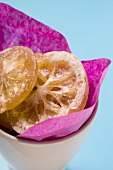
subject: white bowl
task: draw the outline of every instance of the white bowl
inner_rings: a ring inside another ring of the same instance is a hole
[[[27,141],[23,140],[19,140],[16,138],[12,136],[1,130],[0,131],[0,152],[7,162],[10,170],[61,170],[65,169],[65,166],[72,157],[76,154],[84,140],[95,118],[97,110],[98,104],[97,104],[92,114],[92,115],[82,128],[75,133],[61,139],[52,141],[44,142]]]

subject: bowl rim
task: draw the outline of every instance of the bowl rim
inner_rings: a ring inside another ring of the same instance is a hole
[[[98,104],[99,106],[98,101],[95,105],[92,113],[88,120],[86,121],[84,125],[82,125],[82,127],[78,130],[77,131],[70,134],[65,137],[64,137],[57,139],[49,141],[38,141],[40,142],[36,141],[29,141],[25,139],[19,139],[7,133],[1,129],[0,130],[0,135],[6,139],[9,139],[13,141],[14,142],[19,143],[25,145],[27,145],[38,146],[36,145],[43,146],[44,148],[45,144],[48,145],[53,145],[57,143],[60,143],[66,141],[72,140],[72,138],[74,138],[76,136],[80,135],[84,130],[90,126],[95,119],[97,114],[98,106]]]

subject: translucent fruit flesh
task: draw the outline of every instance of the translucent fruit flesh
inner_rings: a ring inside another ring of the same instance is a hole
[[[40,119],[42,120],[47,118],[48,117],[59,116],[67,114],[72,112],[77,111],[83,110],[86,104],[87,99],[88,95],[88,86],[87,77],[84,68],[79,59],[72,54],[65,52],[49,52],[44,54],[44,56],[43,60],[38,61],[38,59],[37,58],[38,72],[37,83],[37,87],[40,87],[38,92],[41,100],[43,101],[43,115]]]
[[[6,111],[14,108],[22,102],[29,94],[33,88],[35,84],[36,80],[36,60],[34,54],[29,48],[21,46],[17,46],[10,48],[0,52],[0,113],[2,113]]]
[[[37,81],[34,88],[28,97],[19,105],[15,108],[6,112],[1,115],[2,120],[5,121],[9,120],[11,125],[13,129],[19,133],[21,133],[28,129],[31,126],[37,123],[52,117],[61,116],[70,113],[78,111],[83,110],[86,104],[87,99],[88,95],[88,86],[87,77],[84,69],[79,59],[72,54],[65,52],[50,52],[43,55],[36,53],[35,55],[37,62]],[[7,120],[6,119],[8,116]]]

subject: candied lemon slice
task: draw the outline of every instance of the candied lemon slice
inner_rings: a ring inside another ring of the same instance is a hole
[[[38,60],[38,53],[37,56],[37,70],[38,68],[37,85],[39,98],[43,101],[43,115],[39,117],[41,121],[49,117],[51,117],[63,115],[77,111],[83,110],[86,104],[86,103],[88,96],[88,85],[87,76],[84,68],[81,62],[77,57],[70,53],[62,51],[63,52],[51,52],[45,53],[42,60]]]
[[[20,133],[24,132],[24,131],[37,122],[39,122],[39,113],[38,115],[39,111],[38,110],[37,91],[35,87],[32,91],[24,101],[16,107],[14,109],[10,110],[7,111],[1,114],[0,115],[0,124],[3,125],[8,128],[9,124],[16,132]]]
[[[33,88],[36,82],[36,60],[34,54],[29,48],[21,46],[16,46],[11,48],[10,48],[0,52],[0,113],[2,113],[6,111],[14,108],[24,100],[29,94]]]
[[[19,105],[17,107],[2,114],[2,120],[5,121],[9,121],[11,126],[16,132],[21,133],[28,129],[31,126],[37,123],[47,119],[53,117],[59,116],[78,111],[82,110],[85,107],[88,95],[88,86],[87,77],[83,66],[79,59],[77,57],[70,53],[64,52],[49,52],[42,55],[37,53],[35,54],[37,61],[37,83],[36,81],[35,87],[27,98]]]

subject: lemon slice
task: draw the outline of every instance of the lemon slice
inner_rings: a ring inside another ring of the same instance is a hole
[[[37,100],[37,91],[35,87],[25,100],[16,107],[13,109],[7,111],[1,114],[0,115],[0,124],[1,124],[8,128],[9,124],[10,126],[10,127],[16,131],[16,132],[21,133],[28,129],[29,127],[38,122],[39,122],[39,115]]]
[[[6,111],[14,108],[22,102],[29,94],[33,88],[35,84],[36,80],[36,60],[34,54],[29,48],[21,46],[17,46],[10,48],[0,52],[0,113],[2,113]]]
[[[37,65],[38,73],[37,80],[38,94],[39,98],[43,101],[43,114],[40,119],[41,121],[49,117],[64,115],[70,113],[82,110],[84,109],[88,96],[88,85],[87,76],[84,68],[81,62],[77,57],[70,53],[62,51],[63,52],[51,52],[45,53],[42,60],[38,60],[38,53],[37,56]]]

